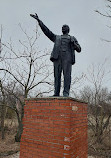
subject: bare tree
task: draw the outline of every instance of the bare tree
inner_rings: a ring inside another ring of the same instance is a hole
[[[91,66],[93,67],[89,67],[87,76],[86,77],[90,84],[90,86],[84,87],[84,89],[80,91],[81,97],[79,97],[83,100],[88,102],[89,104],[89,128],[90,126],[96,138],[97,143],[98,142],[102,142],[104,132],[107,128],[108,127],[111,116],[111,112],[110,108],[111,106],[108,98],[109,94],[108,89],[104,87],[104,82],[108,80],[108,74],[111,72],[107,72],[104,68],[104,64],[96,66],[94,65]]]
[[[5,118],[6,110],[6,106],[7,102],[6,104],[6,98],[5,91],[3,86],[3,82],[1,81],[4,81],[4,77],[0,78],[0,95],[1,95],[0,99],[1,113],[1,125],[0,123],[1,127],[1,136],[3,140],[5,137],[5,132],[4,134],[5,130],[4,128]],[[1,24],[1,28],[0,41],[0,59],[1,59],[2,47],[2,33],[3,29]],[[0,61],[1,63],[1,60]]]
[[[105,17],[110,18],[111,18],[111,0],[105,0],[107,4],[106,6],[107,10],[106,12],[105,10],[105,13],[100,12],[102,11],[96,10],[94,11]]]
[[[10,85],[10,88],[6,88],[7,93],[16,98],[16,101],[20,103],[21,109],[21,114],[17,108],[16,104],[17,103],[13,104],[13,108],[15,111],[17,115],[19,125],[18,127],[18,131],[16,137],[15,136],[16,141],[20,141],[21,135],[23,128],[22,122],[24,114],[24,98],[26,98],[35,95],[33,94],[35,91],[36,96],[40,96],[42,94],[49,93],[52,91],[52,87],[53,83],[51,79],[52,70],[51,66],[48,61],[49,56],[49,52],[45,52],[38,51],[38,49],[36,46],[39,35],[37,26],[34,34],[36,34],[34,36],[30,37],[27,33],[22,27],[20,24],[20,27],[25,36],[26,40],[23,41],[19,40],[19,45],[20,43],[21,50],[15,50],[12,42],[10,39],[10,42],[6,44],[2,43],[2,47],[3,46],[5,51],[3,52],[2,53],[2,57],[0,69],[1,74],[5,74],[5,78],[7,79],[7,84]],[[22,92],[22,96],[17,93],[17,87],[21,87]]]
[[[106,11],[104,11],[104,12],[99,10],[95,10],[95,12],[106,18],[110,18],[111,20],[111,0],[105,0],[106,3],[105,8],[106,6]],[[103,39],[101,38],[102,41],[111,42],[111,40],[105,39]],[[107,27],[111,29],[111,26],[107,26]]]

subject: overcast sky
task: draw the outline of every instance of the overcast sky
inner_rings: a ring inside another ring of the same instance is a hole
[[[36,23],[35,20],[30,17],[30,13],[38,13],[39,18],[50,28],[50,30],[56,34],[61,34],[61,28],[63,24],[68,24],[70,27],[70,35],[72,35],[76,37],[82,48],[82,50],[81,54],[77,53],[76,54],[76,63],[73,67],[73,75],[75,75],[83,72],[86,73],[86,70],[89,65],[93,63],[103,63],[106,58],[108,59],[107,64],[107,69],[111,69],[111,54],[110,56],[111,50],[111,43],[109,43],[101,41],[101,38],[109,40],[111,40],[111,38],[110,34],[111,30],[106,26],[111,24],[110,19],[103,17],[96,13],[94,10],[99,10],[104,13],[106,9],[105,5],[107,4],[105,0],[0,0],[0,24],[2,24],[3,28],[3,41],[7,41],[11,38],[16,41],[18,39],[22,38],[22,34],[18,25],[20,22],[24,28],[25,29],[29,30],[33,30]],[[40,29],[39,29],[41,34],[40,41],[40,46],[43,50],[46,48],[51,50],[53,46],[53,44],[48,38],[44,36]]]

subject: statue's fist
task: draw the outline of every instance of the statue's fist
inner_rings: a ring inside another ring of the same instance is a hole
[[[35,15],[31,14],[29,15],[32,17],[36,19],[37,20],[39,20],[38,16],[35,12]]]

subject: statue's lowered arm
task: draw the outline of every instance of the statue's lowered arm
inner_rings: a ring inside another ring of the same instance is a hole
[[[49,30],[39,18],[37,14],[34,15],[32,14],[29,15],[34,18],[38,21],[39,25],[41,28],[44,34],[53,42],[55,42],[56,36],[53,32],[52,34],[52,31]]]
[[[71,40],[71,41],[74,45],[74,49],[78,52],[81,52],[81,47],[78,42],[76,38],[74,36]]]

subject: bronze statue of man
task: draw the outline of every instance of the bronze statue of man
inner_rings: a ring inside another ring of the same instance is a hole
[[[34,18],[38,21],[39,25],[41,28],[44,34],[53,42],[54,42],[54,46],[53,50],[51,54],[50,60],[54,63],[54,96],[58,96],[60,95],[61,79],[61,74],[63,70],[64,81],[64,85],[63,96],[68,98],[70,89],[71,81],[71,74],[72,66],[75,62],[75,49],[77,52],[81,52],[81,48],[77,40],[74,36],[70,36],[69,33],[70,29],[68,25],[63,25],[62,28],[62,35],[56,35],[49,30],[43,23],[39,18],[37,14],[34,15],[30,14],[30,16]]]

